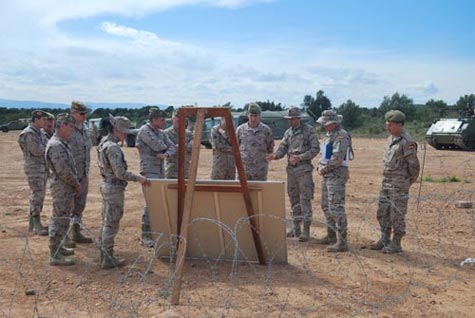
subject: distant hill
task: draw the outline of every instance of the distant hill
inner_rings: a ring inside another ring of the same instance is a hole
[[[62,109],[70,107],[70,104],[58,103],[53,103],[38,101],[20,101],[16,100],[0,99],[0,107],[13,108],[39,109],[44,108],[58,108]],[[86,102],[89,107],[93,110],[100,108],[106,108],[110,109],[121,108],[140,108],[148,105],[144,103],[127,103],[123,102],[113,103],[104,103]],[[168,105],[160,104],[152,104],[163,109],[168,108]]]

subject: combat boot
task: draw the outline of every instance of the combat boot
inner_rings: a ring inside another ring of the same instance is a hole
[[[305,242],[309,241],[310,237],[310,228],[311,222],[309,221],[304,221],[303,231],[300,236],[299,239],[300,242]]]
[[[298,238],[301,234],[301,221],[294,218],[292,220],[291,229],[287,232],[286,236],[290,238]]]
[[[154,247],[154,242],[152,238],[150,226],[145,224],[142,224],[141,243],[143,246],[148,247]]]
[[[327,252],[344,252],[348,251],[347,236],[347,232],[346,230],[342,231],[337,230],[336,233],[337,242],[334,244],[327,247]]]
[[[336,237],[336,233],[331,227],[327,227],[327,236],[321,239],[317,239],[316,242],[318,244],[328,245],[336,243],[337,239]]]
[[[40,216],[38,215],[36,216],[30,216],[29,230],[33,232],[38,235],[43,236],[47,236],[48,234],[48,227],[44,227],[41,223]]]
[[[384,247],[383,252],[389,254],[398,253],[402,252],[401,241],[403,234],[399,233],[394,233],[392,241],[386,246]]]
[[[71,238],[71,240],[75,242],[75,243],[82,244],[82,243],[87,244],[93,243],[93,240],[90,238],[83,236],[81,232],[80,231],[80,224],[78,223],[74,223],[72,227]]]
[[[51,245],[51,243],[49,247],[50,249],[50,255],[49,262],[51,266],[70,266],[75,264],[74,260],[66,258],[61,252],[61,249],[57,246],[59,245]]]
[[[72,249],[67,248],[63,247],[61,247],[59,251],[63,256],[70,256],[75,254],[74,250]]]
[[[101,252],[101,268],[104,269],[119,268],[125,265],[125,260],[120,258],[116,258],[114,255],[113,249],[111,249],[103,252]]]
[[[65,238],[63,245],[64,247],[69,248],[76,248],[76,243],[69,238],[70,237],[66,235]]]
[[[385,229],[385,230],[381,232],[381,238],[374,244],[370,245],[370,249],[373,250],[381,250],[389,244],[390,244],[391,240],[390,241],[391,233],[391,228],[387,229]]]

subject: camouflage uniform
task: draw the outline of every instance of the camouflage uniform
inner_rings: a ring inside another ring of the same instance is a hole
[[[211,175],[211,179],[216,180],[234,180],[236,175],[235,168],[235,164],[234,155],[231,144],[228,132],[219,125],[215,125],[217,126],[212,127],[210,134],[210,143],[212,144],[213,152],[213,163]]]
[[[39,217],[42,210],[45,196],[47,177],[47,169],[44,155],[47,142],[45,135],[31,124],[20,133],[18,141],[23,153],[24,163],[24,170],[27,177],[31,193],[29,200],[29,211],[30,217]]]
[[[51,172],[50,183],[50,190],[53,201],[53,210],[49,230],[50,245],[55,248],[58,248],[66,233],[75,202],[74,198],[76,194],[74,188],[79,186],[79,180],[77,174],[75,161],[71,150],[68,144],[53,134],[46,147],[46,160],[48,168]]]
[[[394,233],[398,233],[402,235],[406,234],[405,221],[410,185],[417,180],[420,168],[419,161],[417,157],[417,146],[414,140],[407,133],[403,132],[400,137],[389,136],[387,142],[387,146],[384,158],[384,165],[382,186],[379,198],[379,204],[377,212],[377,218],[382,232],[393,229]]]
[[[168,179],[177,179],[178,177],[178,131],[172,126],[164,130],[164,132],[176,147],[176,154],[171,156],[166,159],[165,168],[165,177]],[[185,178],[188,178],[190,162],[193,142],[193,134],[189,130],[185,130]]]
[[[303,220],[310,223],[312,219],[312,211],[311,200],[313,199],[314,187],[312,172],[314,168],[310,161],[320,152],[320,145],[318,140],[318,136],[314,128],[308,125],[301,124],[298,128],[289,128],[285,133],[281,143],[278,149],[275,153],[275,159],[279,159],[287,155],[288,159],[292,155],[297,155],[300,159],[299,163],[295,165],[288,162],[287,169],[287,189],[291,205],[291,215],[294,220]]]
[[[140,177],[132,173],[127,171],[127,164],[121,149],[118,144],[118,140],[112,133],[103,138],[97,149],[99,166],[100,172],[103,178],[100,188],[103,199],[102,206],[102,220],[103,222],[100,234],[100,241],[102,249],[109,255],[113,255],[114,240],[119,228],[119,224],[123,214],[124,206],[124,191],[127,185],[127,181],[139,181]]]
[[[245,172],[248,180],[256,180],[267,181],[268,166],[269,164],[266,159],[266,155],[272,153],[274,148],[274,140],[272,130],[266,125],[264,123],[260,122],[256,128],[250,128],[247,122],[239,126],[236,131],[237,138]]]
[[[345,210],[345,204],[346,184],[349,177],[348,163],[350,150],[350,135],[343,129],[338,127],[331,132],[327,132],[322,144],[322,155],[318,168],[323,170],[321,205],[323,211],[326,218],[327,226],[331,229],[346,233],[347,225],[347,220]]]
[[[75,129],[68,140],[68,143],[75,159],[76,169],[81,187],[81,194],[74,197],[74,209],[72,215],[74,217],[81,221],[82,219],[83,212],[85,208],[88,191],[88,175],[90,164],[90,151],[92,147],[91,139],[88,136],[84,125],[81,127],[75,126]]]
[[[175,145],[161,129],[155,129],[149,123],[142,126],[137,134],[136,146],[139,152],[140,158],[140,174],[148,178],[164,178],[164,163],[162,159],[157,158],[157,154],[165,154],[170,157],[176,155],[176,149]],[[147,207],[144,207],[142,218],[142,224],[149,227],[149,216]]]

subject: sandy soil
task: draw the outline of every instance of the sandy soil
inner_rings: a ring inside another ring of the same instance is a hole
[[[475,257],[475,218],[473,209],[459,209],[454,206],[456,199],[473,201],[475,178],[475,152],[443,152],[429,148],[418,151],[422,163],[425,154],[424,176],[437,180],[443,177],[456,176],[461,182],[425,182],[413,185],[407,221],[408,233],[403,242],[404,252],[399,255],[389,255],[369,250],[368,245],[378,238],[378,228],[375,216],[380,182],[385,141],[381,139],[354,139],[356,159],[350,163],[351,177],[347,189],[347,207],[351,252],[330,254],[313,240],[307,243],[288,240],[289,264],[264,266],[253,264],[240,264],[236,266],[229,262],[187,261],[181,303],[178,307],[171,307],[168,300],[174,266],[169,261],[154,258],[152,250],[140,246],[139,241],[143,197],[138,184],[130,184],[126,192],[125,212],[116,242],[116,252],[129,262],[120,270],[102,270],[97,266],[98,250],[93,246],[79,246],[74,257],[78,264],[67,268],[49,267],[47,238],[26,234],[29,189],[23,172],[21,152],[16,142],[19,132],[0,133],[0,317],[174,317],[252,317],[472,317],[475,306],[475,265],[460,266],[460,262],[469,257]],[[101,196],[99,192],[100,178],[96,164],[96,151],[94,147],[92,154],[93,162],[90,174],[90,189],[84,222],[91,235],[97,237],[100,221]],[[312,238],[323,236],[325,231],[320,204],[320,179],[315,175],[316,184]],[[211,151],[203,148],[200,155],[199,178],[209,178]],[[285,180],[285,161],[272,162],[269,179]],[[123,148],[131,171],[137,172],[139,159],[135,148]],[[51,197],[47,193],[43,215],[44,223],[51,217]]]

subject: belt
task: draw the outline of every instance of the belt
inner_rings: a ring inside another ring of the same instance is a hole
[[[103,180],[106,183],[114,185],[127,185],[127,181],[122,180],[114,178],[108,178],[104,177]]]

